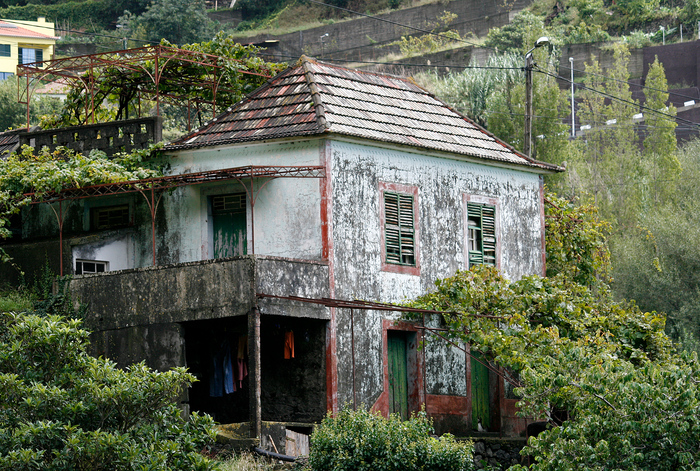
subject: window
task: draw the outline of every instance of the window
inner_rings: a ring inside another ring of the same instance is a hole
[[[8,44],[0,44],[0,57],[10,57],[11,55],[11,46]]]
[[[3,81],[13,76],[14,74],[10,72],[0,72],[0,81]]]
[[[24,48],[20,47],[18,50],[18,64],[26,64],[43,61],[43,49]]]
[[[112,229],[124,227],[130,225],[129,210],[129,205],[118,205],[112,206],[91,208],[91,217],[90,226],[92,230],[99,230]]]
[[[467,202],[467,232],[466,239],[468,254],[468,265],[471,266],[476,264],[497,265],[497,248],[496,225],[496,205]]]
[[[77,275],[87,274],[102,273],[108,271],[109,263],[105,261],[85,260],[76,260],[75,273]]]
[[[384,192],[385,236],[385,256],[386,263],[393,264],[416,266],[415,247],[414,214],[414,201],[412,195],[389,192]]]

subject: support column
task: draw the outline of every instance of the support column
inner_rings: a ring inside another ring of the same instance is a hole
[[[251,427],[251,438],[256,438],[261,439],[262,428],[261,405],[261,376],[260,333],[261,317],[259,309],[256,304],[248,315],[249,363],[249,374],[251,374],[249,411]]]

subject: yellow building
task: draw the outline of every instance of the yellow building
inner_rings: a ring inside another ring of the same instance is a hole
[[[17,64],[26,64],[51,59],[53,55],[55,42],[59,38],[55,37],[54,23],[46,21],[44,17],[39,17],[37,21],[4,20],[0,19],[0,80],[4,80],[15,73]]]

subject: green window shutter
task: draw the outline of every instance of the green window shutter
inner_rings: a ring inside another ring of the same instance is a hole
[[[467,203],[467,228],[468,260],[470,266],[476,264],[496,265],[497,240],[495,222],[495,206],[473,203]]]
[[[36,49],[36,62],[42,62],[43,60],[43,50],[41,49]]]
[[[384,195],[386,263],[415,266],[415,242],[413,196],[395,193],[385,192]]]
[[[18,64],[23,64],[23,48],[19,47],[21,48],[18,48]]]

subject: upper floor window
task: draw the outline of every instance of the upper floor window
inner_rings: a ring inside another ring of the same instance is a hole
[[[11,46],[8,44],[0,44],[0,57],[11,57]]]
[[[26,48],[20,47],[18,50],[18,64],[26,64],[43,61],[43,49]]]
[[[495,205],[471,202],[467,202],[467,230],[466,239],[468,254],[468,265],[481,264],[496,266],[497,262],[496,208]]]
[[[128,203],[123,205],[97,207],[91,208],[90,215],[90,228],[93,230],[100,230],[121,228],[130,225],[130,220],[129,207]]]
[[[401,264],[415,266],[415,252],[414,205],[413,196],[395,193],[385,192],[384,197],[385,219],[385,236],[386,258],[387,263]]]
[[[383,251],[382,270],[413,274],[418,274],[419,261],[417,219],[417,188],[405,185],[395,184],[380,184],[382,209]]]

